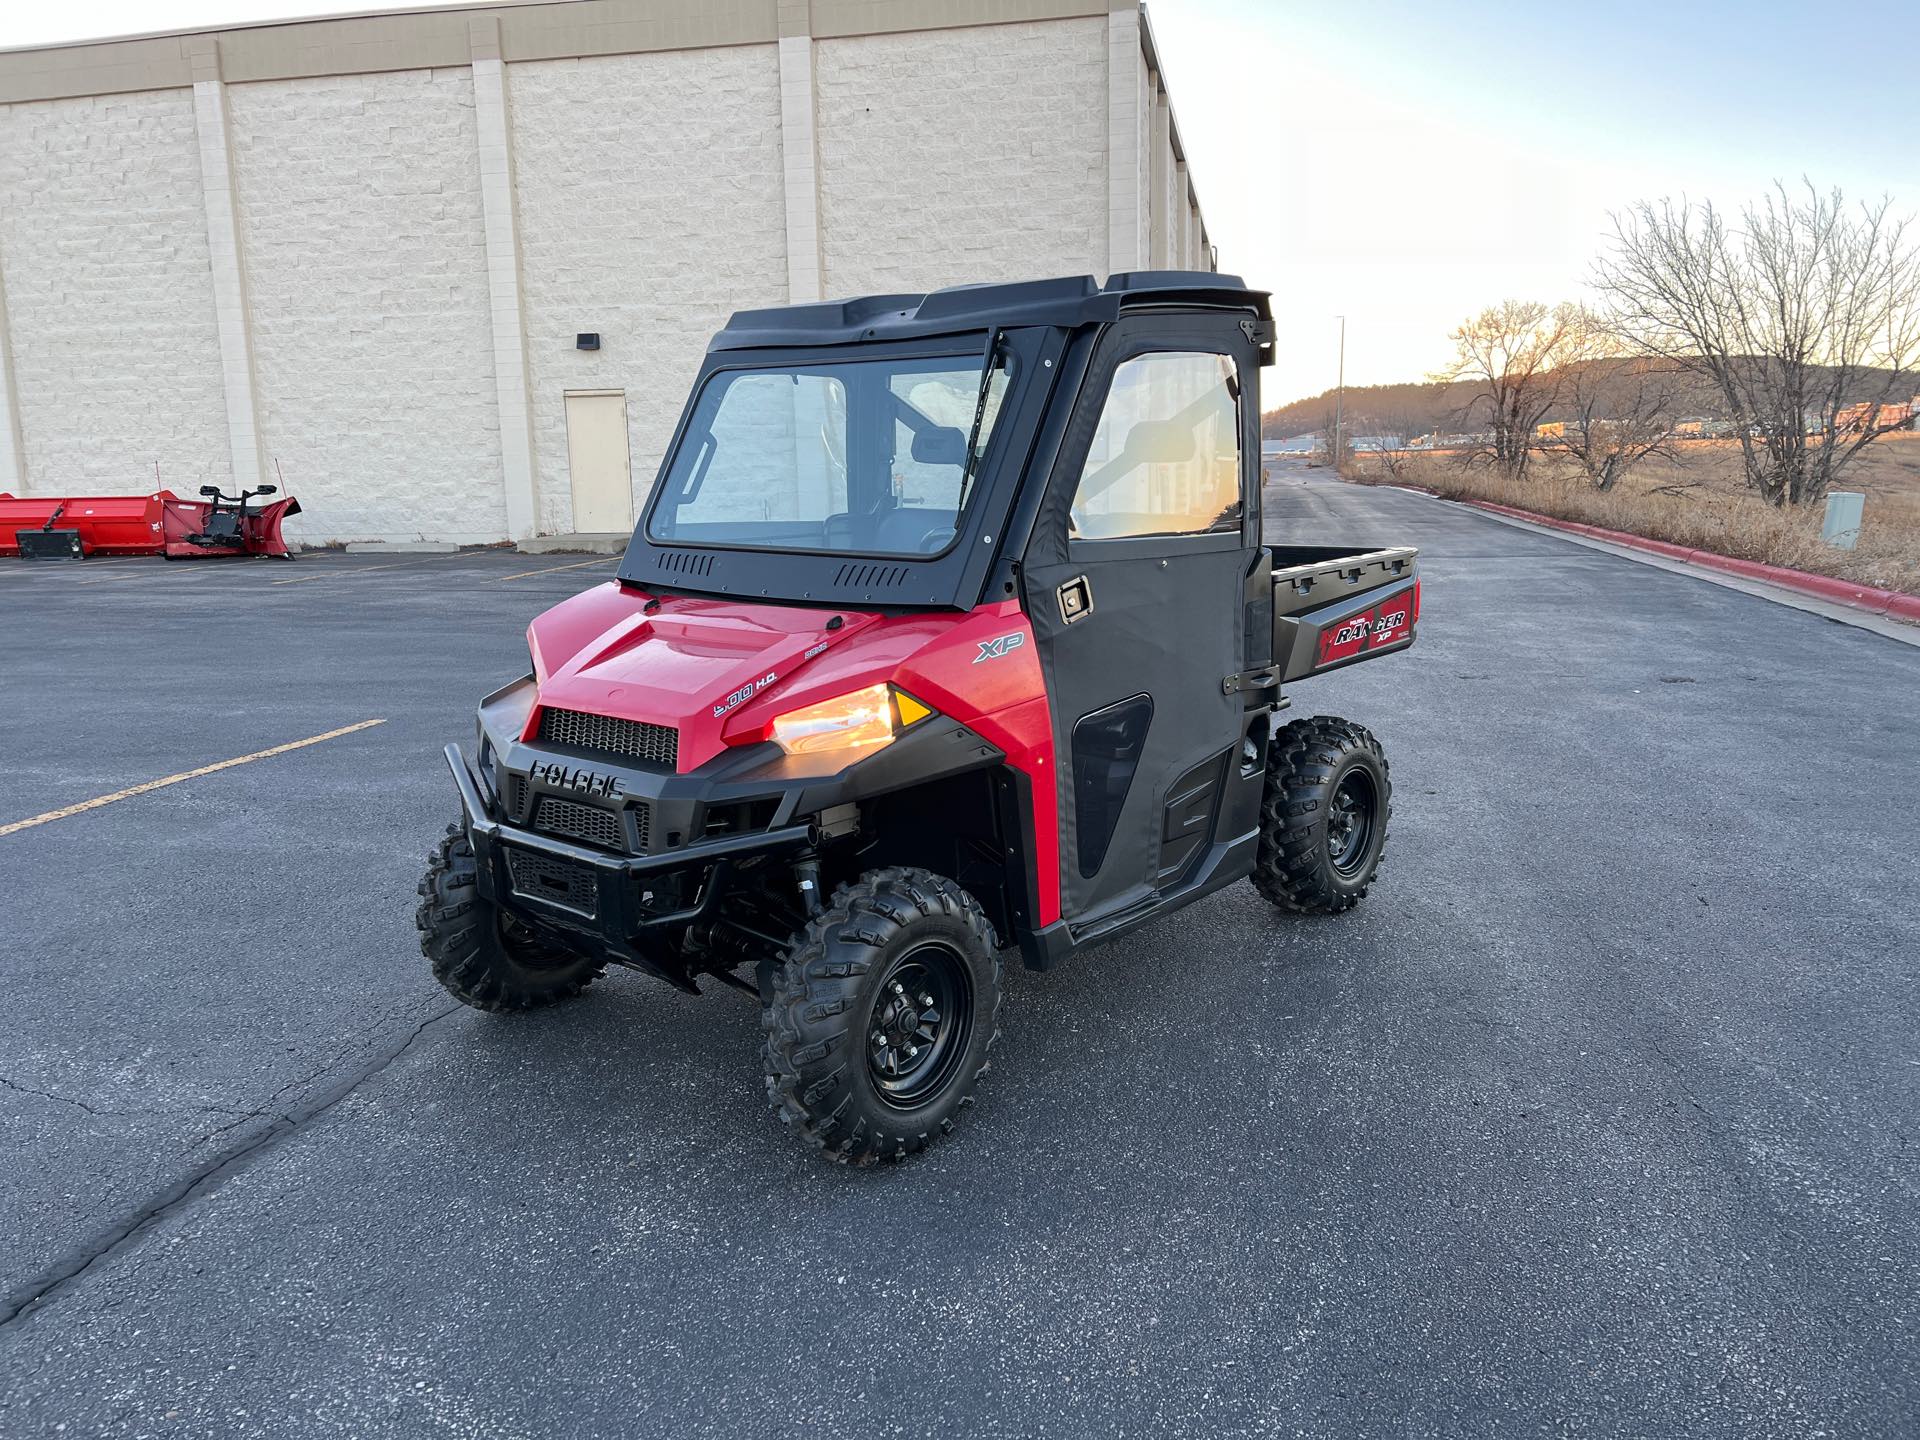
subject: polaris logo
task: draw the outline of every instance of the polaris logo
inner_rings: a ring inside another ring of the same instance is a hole
[[[532,779],[551,788],[568,791],[594,798],[617,798],[625,795],[624,784],[620,777],[558,762],[537,762],[531,767],[530,775]]]
[[[972,663],[977,664],[988,660],[1002,658],[1024,645],[1026,636],[1021,632],[1015,632],[986,641],[978,642],[979,652]]]

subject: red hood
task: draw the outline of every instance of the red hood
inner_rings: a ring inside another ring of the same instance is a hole
[[[538,617],[528,629],[542,705],[669,724],[681,732],[680,767],[688,770],[721,749],[724,723],[748,701],[789,681],[798,670],[871,624],[877,617],[868,614],[666,596],[653,605],[649,597],[609,584],[575,597]]]
[[[645,594],[611,582],[571,598],[536,618],[528,631],[542,707],[572,709],[671,726],[679,731],[678,768],[692,771],[727,745],[762,739],[774,715],[884,680],[897,683],[924,702],[971,723],[1023,703],[1044,706],[1041,675],[1024,617],[1012,600],[964,615],[945,612],[884,616],[863,612]],[[1008,657],[1004,664],[975,665],[993,640]],[[1011,651],[1004,644],[1016,632],[1021,639]]]

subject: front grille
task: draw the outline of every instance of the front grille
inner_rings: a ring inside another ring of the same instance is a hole
[[[587,918],[594,918],[597,906],[597,886],[594,870],[581,863],[509,846],[505,851],[514,890],[519,895],[557,904]]]
[[[502,799],[508,820],[519,822],[525,813],[527,790],[527,776],[506,771],[503,777]]]
[[[676,767],[678,731],[673,727],[558,708],[542,710],[539,738],[544,741],[631,757],[669,769]]]
[[[619,812],[551,796],[539,798],[533,827],[544,833],[573,839],[611,850],[625,851],[625,839]]]

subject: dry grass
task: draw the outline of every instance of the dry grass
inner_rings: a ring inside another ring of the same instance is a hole
[[[1443,455],[1417,457],[1400,478],[1450,497],[1483,499],[1731,556],[1799,569],[1920,595],[1920,435],[1877,441],[1846,471],[1837,487],[1866,493],[1862,533],[1855,551],[1833,549],[1820,540],[1821,506],[1799,513],[1769,508],[1741,483],[1739,450],[1732,443],[1704,442],[1683,448],[1678,462],[1650,461],[1630,472],[1610,493],[1597,492],[1567,463],[1548,459],[1517,484]],[[1370,483],[1394,483],[1377,460],[1362,455],[1351,478]]]

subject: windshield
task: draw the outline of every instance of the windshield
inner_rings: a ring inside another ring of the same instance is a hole
[[[718,372],[704,386],[647,522],[652,540],[687,544],[899,556],[934,556],[951,548],[1008,388],[1007,360],[997,353],[989,373],[978,350],[968,355],[902,357]]]

